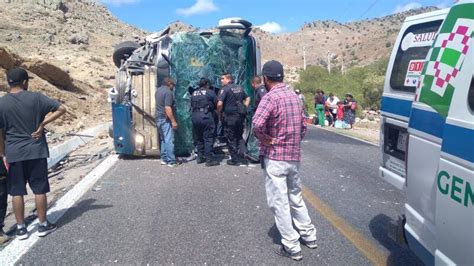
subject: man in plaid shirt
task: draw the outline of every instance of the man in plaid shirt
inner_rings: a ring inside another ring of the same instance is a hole
[[[294,91],[290,90],[283,82],[283,66],[277,61],[270,61],[264,64],[262,71],[266,88],[270,91],[262,99],[253,118],[254,133],[260,142],[260,154],[266,180],[266,188],[267,202],[275,217],[275,223],[282,237],[282,245],[274,250],[277,254],[291,258],[298,261],[302,259],[300,243],[312,249],[316,248],[316,229],[312,223],[302,197],[301,184],[299,173],[301,150],[300,144],[306,132],[304,112],[301,101]],[[292,227],[294,222],[296,229]]]

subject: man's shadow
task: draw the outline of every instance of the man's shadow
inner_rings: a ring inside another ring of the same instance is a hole
[[[64,213],[64,210],[60,210],[50,213],[48,213],[48,217],[53,217],[63,214],[58,220],[57,223],[58,228],[59,228],[71,222],[80,217],[84,213],[91,210],[101,209],[113,207],[113,205],[92,205],[97,199],[87,199],[78,203],[74,206],[68,209]],[[36,213],[25,217],[25,223],[27,227],[37,219]],[[16,223],[7,230],[6,234],[12,237],[15,235],[16,227]]]
[[[274,244],[281,244],[281,233],[280,235],[278,228],[277,230],[276,224],[272,224],[274,225],[269,229],[268,234],[268,235],[272,240]]]
[[[95,205],[96,199],[86,199],[81,201],[74,206],[68,209],[64,214],[57,222],[58,229],[65,225],[71,222],[80,217],[85,213],[92,210],[96,210],[108,208],[113,207],[113,205]],[[56,212],[52,213],[47,215],[53,216],[56,215]],[[57,212],[61,212],[62,210],[57,211]]]

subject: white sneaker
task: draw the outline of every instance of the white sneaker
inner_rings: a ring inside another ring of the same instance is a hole
[[[160,164],[163,165],[167,165],[167,163],[165,161],[161,160],[160,159]]]
[[[182,164],[178,162],[174,163],[168,163],[167,166],[171,168],[174,168],[179,166],[180,165]]]
[[[302,239],[300,240],[301,244],[302,244],[307,247],[311,249],[316,249],[318,247],[317,242],[316,240],[312,241],[306,241]]]

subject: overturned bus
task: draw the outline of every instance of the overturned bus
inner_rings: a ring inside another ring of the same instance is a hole
[[[175,115],[179,126],[175,134],[175,152],[177,156],[187,156],[192,155],[195,148],[193,144],[189,87],[195,87],[201,77],[210,78],[213,87],[220,87],[220,76],[224,73],[231,73],[235,79],[235,83],[240,85],[252,99],[253,106],[253,91],[251,84],[253,76],[260,74],[261,65],[260,58],[260,50],[257,40],[250,34],[252,30],[252,24],[244,20],[236,18],[220,20],[217,30],[210,32],[189,31],[170,34],[169,28],[157,33],[149,35],[140,44],[136,42],[123,42],[116,47],[113,57],[115,64],[118,68],[116,76],[116,86],[109,91],[109,100],[112,104],[112,115],[113,121],[112,132],[115,150],[118,154],[138,156],[151,155],[159,155],[159,136],[155,122],[155,91],[165,77],[170,76],[175,80],[176,84],[174,91],[176,104]],[[252,112],[249,107],[244,135],[248,153],[252,157],[258,158],[258,150],[254,137],[250,132]]]

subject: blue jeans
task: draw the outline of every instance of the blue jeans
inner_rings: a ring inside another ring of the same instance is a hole
[[[163,118],[157,118],[156,121],[161,140],[160,149],[160,156],[163,161],[169,164],[175,164],[176,160],[174,152],[174,132],[172,128],[171,122],[167,119]]]

